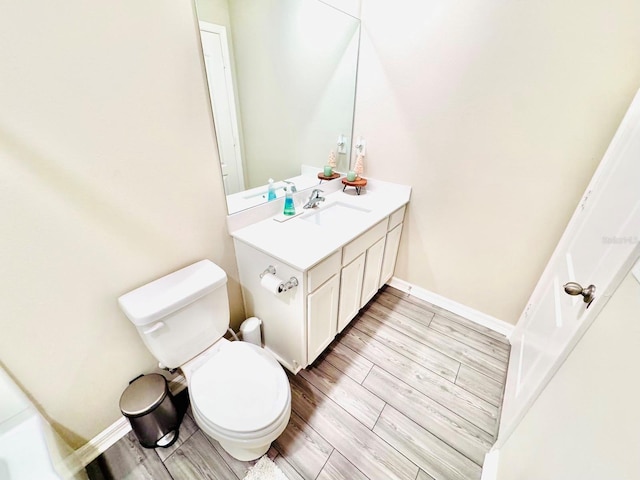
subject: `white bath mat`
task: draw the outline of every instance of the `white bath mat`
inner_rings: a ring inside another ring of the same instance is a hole
[[[264,455],[248,472],[244,479],[245,480],[289,480],[274,462]]]

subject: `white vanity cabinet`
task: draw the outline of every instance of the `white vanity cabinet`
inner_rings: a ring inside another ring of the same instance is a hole
[[[388,222],[388,217],[381,221],[352,241],[343,248],[343,256],[341,276],[339,313],[338,320],[338,332],[341,332],[356,315],[361,308],[373,297],[379,288],[379,281]]]
[[[340,296],[337,332],[341,332],[346,326],[355,316],[361,307],[361,300],[362,288],[365,265],[366,252],[363,252],[350,263],[342,268],[340,278]]]
[[[328,201],[318,209],[281,223],[268,218],[232,231],[233,235],[246,315],[261,318],[264,345],[288,370],[295,373],[312,363],[357,314],[360,310],[393,275],[402,228],[405,206],[409,199],[409,187],[391,186],[395,196],[384,196],[382,187],[376,197],[353,198],[340,196],[333,204]],[[272,266],[276,276],[284,282],[294,278],[298,281],[297,286],[280,293],[261,285],[261,275]],[[336,204],[344,208],[351,201],[360,212],[354,221],[340,224],[340,228],[326,227],[321,224],[339,216],[334,209]],[[323,206],[328,213],[319,218],[320,222],[311,222],[305,218],[322,212]],[[389,203],[397,205],[395,209],[389,207]]]
[[[397,210],[389,217],[388,230],[386,236],[384,252],[381,269],[378,287],[380,288],[391,279],[395,268],[402,230],[405,208],[404,206]]]
[[[317,358],[322,352],[331,342],[334,338],[336,334],[340,279],[338,275],[334,275],[333,277],[314,292],[310,293],[307,298],[307,316],[308,336],[307,340],[309,360]]]
[[[294,268],[286,263],[236,239],[235,246],[246,314],[262,319],[263,343],[287,369],[295,373],[314,361],[332,341],[349,323],[392,275],[397,255],[405,206],[402,207],[306,271]],[[261,274],[271,266],[275,268],[276,275],[284,281],[295,278],[299,281],[297,286],[283,293],[270,292],[261,285]]]
[[[308,278],[303,272],[243,242],[237,240],[234,242],[246,317],[256,316],[262,320],[262,337],[265,348],[271,351],[281,364],[294,373],[307,365],[307,305]],[[271,292],[262,287],[260,276],[269,266],[273,266],[278,277],[288,281],[292,276],[298,280],[298,286],[279,294]],[[321,286],[314,284],[316,290]],[[316,313],[315,318],[320,318]]]
[[[365,267],[360,305],[362,307],[373,297],[380,287],[379,282],[385,245],[385,237],[383,237],[377,241],[367,250],[366,255]]]
[[[331,343],[337,333],[340,280],[339,270],[341,253],[337,252],[308,271],[307,277],[309,290],[307,297],[307,340],[308,364],[319,356],[322,351]]]

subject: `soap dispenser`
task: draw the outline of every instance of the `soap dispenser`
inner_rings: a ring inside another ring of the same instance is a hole
[[[276,199],[275,187],[274,186],[274,180],[273,178],[269,178],[268,183],[268,201],[271,201]]]
[[[295,207],[293,199],[293,193],[290,188],[284,187],[285,193],[285,198],[283,214],[291,216],[291,215],[295,215]]]

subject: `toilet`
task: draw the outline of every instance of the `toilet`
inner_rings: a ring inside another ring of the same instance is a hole
[[[229,327],[229,310],[225,272],[211,261],[202,260],[127,293],[118,299],[120,307],[136,328],[146,346],[160,363],[161,367],[180,368],[186,378],[194,419],[201,430],[214,439],[234,458],[245,461],[258,458],[268,451],[271,444],[287,427],[291,411],[291,394],[288,379],[282,367],[269,352],[251,343],[239,341],[229,341],[223,338]]]

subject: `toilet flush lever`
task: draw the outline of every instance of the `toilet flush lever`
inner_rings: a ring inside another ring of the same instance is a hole
[[[157,331],[165,326],[164,322],[160,321],[158,323],[157,321],[154,325],[147,329],[143,330],[143,332],[145,335],[150,334]]]

